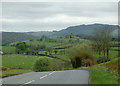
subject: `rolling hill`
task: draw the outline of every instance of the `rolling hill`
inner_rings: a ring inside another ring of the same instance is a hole
[[[38,37],[42,37],[40,36],[51,34],[51,32],[49,31],[40,31],[36,32],[28,32],[25,34],[32,35]]]
[[[118,30],[119,26],[117,25],[100,24],[99,24],[88,24],[90,25],[85,25],[71,26],[65,29],[58,31],[51,31],[53,32],[47,31],[43,31],[31,32],[27,32],[21,33],[23,32],[19,33],[21,32],[2,32],[2,44],[9,43],[13,42],[26,40],[35,39],[39,38],[44,35],[51,38],[64,36],[73,34],[74,35],[83,35],[84,37],[87,36],[85,37],[93,36],[97,32],[103,29],[110,29],[111,33],[112,31],[112,35],[114,38],[118,38]],[[1,32],[0,34],[1,36]],[[0,41],[1,43],[1,39]]]
[[[115,38],[117,35],[117,33],[114,33],[117,31],[113,31],[118,29],[118,25],[114,25],[102,24],[96,24],[98,23],[95,24],[85,25],[71,26],[65,29],[59,31],[47,32],[49,31],[44,32],[46,31],[36,32],[32,32],[26,33],[34,36],[42,37],[40,36],[45,35],[49,37],[59,37],[73,34],[74,35],[79,35],[90,36],[94,36],[92,35],[97,34],[95,33],[103,29],[107,29],[107,28],[111,30],[111,32],[115,32],[111,34],[114,35]]]
[[[32,39],[36,39],[37,37],[23,33],[15,32],[2,32],[1,34],[0,32],[0,36],[2,33],[2,44],[10,43],[20,41],[28,40]]]
[[[60,31],[54,32],[51,33],[50,36],[51,37],[63,36],[68,35],[72,35],[70,34],[76,35],[80,35],[89,36],[93,36],[95,34],[97,34],[95,33],[103,29],[108,29],[106,28],[110,29],[111,33],[112,32],[117,29],[118,29],[118,26],[117,25],[113,25],[99,24],[92,24],[90,25],[86,25],[72,26]]]

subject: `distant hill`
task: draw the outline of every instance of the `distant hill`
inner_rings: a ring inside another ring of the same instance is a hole
[[[2,33],[2,44],[15,42],[20,41],[28,40],[32,39],[36,39],[37,37],[23,33],[13,32],[2,32],[1,34],[0,32],[0,36]]]
[[[71,34],[76,35],[80,35],[89,36],[93,36],[95,34],[97,34],[95,33],[103,29],[108,29],[106,28],[110,29],[111,33],[112,32],[117,29],[118,29],[118,26],[117,25],[113,25],[101,24],[92,24],[90,25],[86,25],[72,26],[60,31],[54,32],[52,32],[49,36],[51,37],[55,37],[69,35]]]
[[[93,35],[97,33],[95,32],[101,31],[99,30],[106,29],[107,28],[111,30],[112,33],[113,31],[112,35],[115,37],[117,37],[117,33],[116,30],[117,32],[118,26],[119,25],[115,25],[101,24],[96,24],[98,23],[95,24],[85,25],[71,26],[65,29],[58,31],[49,32],[47,31],[34,32],[30,32],[26,33],[34,36],[42,37],[40,36],[44,35],[49,37],[53,37],[51,38],[55,37],[59,37],[73,34],[74,35],[80,35],[89,36],[93,36]],[[114,31],[115,29],[116,31],[114,32]]]
[[[26,34],[31,35],[38,37],[40,37],[44,35],[48,35],[52,33],[49,31],[39,31],[37,32],[26,32]]]
[[[55,31],[49,32],[51,31],[46,31],[30,32],[26,32],[22,33],[16,32],[2,32],[2,43],[9,43],[13,42],[26,40],[35,39],[39,38],[44,35],[52,38],[55,37],[59,37],[73,34],[74,35],[81,35],[86,36],[90,37],[88,36],[93,36],[97,32],[103,29],[109,28],[112,33],[112,35],[114,38],[118,38],[118,25],[114,25],[102,24],[91,24],[89,25],[85,25],[71,26],[65,29],[59,31]],[[0,34],[1,36],[1,32]],[[1,43],[1,39],[0,41]]]

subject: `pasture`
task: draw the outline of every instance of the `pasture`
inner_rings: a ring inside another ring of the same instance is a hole
[[[51,65],[49,66],[53,67],[58,64],[59,64],[63,63],[57,59],[52,58],[44,56],[39,56],[25,55],[11,54],[13,55],[3,55],[2,58],[2,66],[5,67],[12,69],[27,69],[32,70],[33,66],[33,65],[38,58],[49,58],[51,62]]]
[[[15,53],[16,49],[15,47],[9,46],[2,46],[2,51],[8,53]]]

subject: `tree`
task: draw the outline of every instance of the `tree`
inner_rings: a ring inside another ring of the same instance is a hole
[[[101,54],[101,53],[103,49],[101,36],[101,33],[97,33],[93,38],[93,45],[92,43],[93,50],[98,52],[100,58]]]
[[[92,45],[94,50],[98,52],[100,58],[101,56],[101,52],[103,52],[104,56],[105,57],[107,53],[107,58],[109,58],[109,52],[111,44],[111,38],[112,40],[111,35],[111,31],[110,30],[112,29],[107,28],[109,29],[105,28],[104,29],[96,33],[96,34],[93,38],[93,44]]]
[[[26,53],[26,55],[38,55],[38,51],[32,50],[27,50]]]
[[[53,50],[54,49],[50,47],[46,49],[49,53],[49,55],[51,55]]]
[[[120,28],[118,28],[118,45],[120,45],[120,32]],[[120,58],[120,52],[119,50],[118,55]],[[120,50],[120,46],[118,47]]]
[[[56,55],[58,52],[57,50],[54,51]]]
[[[43,41],[47,40],[49,38],[47,36],[43,35],[42,35],[40,40]]]
[[[19,53],[23,53],[27,50],[27,46],[25,42],[20,42],[16,44],[16,51],[19,55]]]
[[[109,52],[111,44],[111,40],[112,40],[110,31],[107,29],[106,29],[102,32],[103,34],[102,33],[103,38],[103,42],[104,52],[105,53],[106,50],[107,58],[109,58]],[[105,56],[106,55],[104,55],[104,56]]]
[[[37,59],[33,66],[33,69],[35,72],[48,71],[50,70],[50,60],[47,58],[40,58],[38,59]]]
[[[68,50],[68,53],[70,54],[68,54],[71,61],[71,63],[73,67],[73,68],[77,68],[83,66],[87,66],[85,67],[90,66],[91,66],[95,64],[96,62],[95,58],[93,56],[91,51],[91,47],[88,45],[78,45],[76,46],[75,46]]]

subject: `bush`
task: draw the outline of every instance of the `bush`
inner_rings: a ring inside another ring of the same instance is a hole
[[[0,69],[0,71],[3,70],[1,71],[6,71],[10,69],[6,67],[2,67],[2,69]]]
[[[48,71],[50,70],[50,64],[49,59],[45,58],[38,58],[40,59],[36,60],[35,64],[33,66],[33,70],[37,72]]]
[[[69,53],[70,57],[69,55],[73,68],[77,68],[82,66],[86,66],[86,67],[94,65],[96,62],[95,58],[93,56],[89,46],[85,45],[86,46],[76,46],[72,48],[69,50]]]

